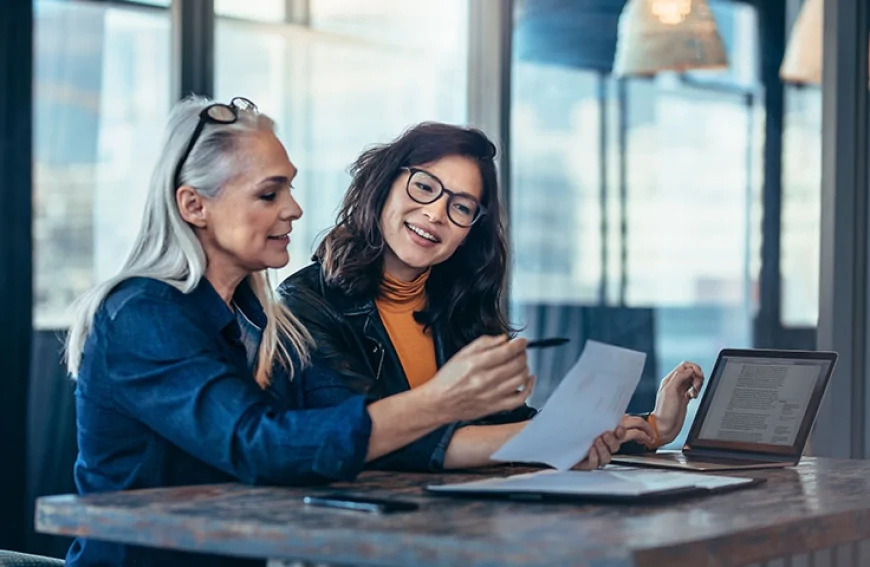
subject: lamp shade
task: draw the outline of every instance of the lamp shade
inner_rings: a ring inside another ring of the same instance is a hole
[[[780,78],[784,81],[789,82],[811,84],[821,84],[822,78],[823,26],[824,17],[823,0],[805,0],[795,22],[789,38],[780,71]],[[870,44],[867,51],[870,53]]]
[[[688,70],[726,68],[728,63],[723,44],[707,0],[628,0],[619,18],[617,46],[613,71],[614,75],[648,75],[667,70],[683,72]]]
[[[822,45],[823,23],[823,2],[819,0],[806,0],[803,4],[796,20],[789,38],[780,71],[780,78],[785,81],[803,83],[820,84],[822,77]]]

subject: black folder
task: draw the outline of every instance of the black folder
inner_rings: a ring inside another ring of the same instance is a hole
[[[707,495],[749,487],[763,483],[765,479],[672,471],[631,468],[612,466],[602,470],[584,471],[573,470],[565,471],[547,470],[499,478],[494,478],[454,484],[428,485],[426,490],[434,494],[455,496],[507,498],[526,500],[563,500],[626,502],[658,501],[677,497]]]

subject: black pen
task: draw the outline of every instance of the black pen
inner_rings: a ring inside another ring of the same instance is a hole
[[[551,347],[560,346],[567,343],[570,339],[562,337],[554,337],[548,338],[535,340],[528,342],[526,347],[527,349],[538,348],[546,348]]]

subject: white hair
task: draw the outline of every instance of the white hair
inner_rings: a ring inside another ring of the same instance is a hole
[[[152,175],[141,225],[134,244],[119,273],[82,296],[74,304],[75,312],[66,343],[66,359],[68,371],[74,378],[78,375],[84,346],[96,313],[107,296],[121,282],[134,277],[144,277],[160,280],[187,294],[196,288],[205,273],[207,260],[203,247],[192,229],[182,218],[176,203],[175,169],[198,124],[201,111],[214,101],[201,97],[189,97],[176,104],[170,113],[163,148]],[[240,109],[237,122],[230,124],[207,124],[182,168],[179,182],[190,186],[207,198],[214,198],[245,164],[238,154],[238,143],[244,136],[261,131],[274,132],[274,122],[267,116],[254,111]],[[311,336],[297,319],[277,297],[270,284],[267,272],[263,270],[249,275],[246,280],[263,307],[267,320],[259,350],[258,363],[255,373],[256,382],[264,388],[270,383],[272,366],[279,359],[288,370],[292,379],[294,370],[286,342],[294,350],[303,366],[310,362],[309,347],[312,343]]]

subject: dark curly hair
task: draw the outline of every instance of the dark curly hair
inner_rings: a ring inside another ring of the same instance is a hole
[[[496,147],[481,130],[431,122],[413,126],[392,142],[372,147],[363,152],[350,168],[352,180],[338,215],[335,227],[329,231],[315,252],[315,260],[320,261],[327,284],[355,297],[376,298],[379,291],[383,275],[383,258],[385,243],[381,228],[381,215],[393,183],[404,168],[433,162],[448,156],[462,156],[476,162],[480,171],[483,189],[481,201],[487,213],[472,226],[464,244],[446,261],[433,267],[426,285],[428,305],[424,311],[416,314],[417,320],[429,326],[434,325],[444,328],[449,347],[457,350],[483,334],[513,333],[502,307],[507,261],[507,245],[495,163]]]

